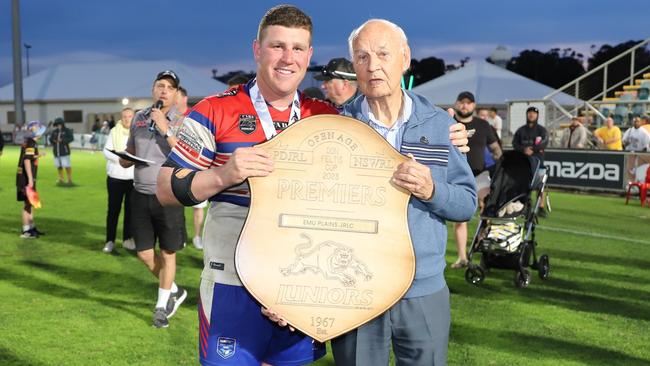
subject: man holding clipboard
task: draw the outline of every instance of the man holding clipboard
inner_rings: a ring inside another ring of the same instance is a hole
[[[186,237],[183,207],[163,207],[156,197],[156,178],[162,164],[177,142],[176,135],[185,117],[175,108],[176,96],[180,81],[177,75],[170,69],[159,73],[155,79],[151,93],[156,103],[151,107],[140,111],[134,116],[125,153],[120,155],[120,165],[125,168],[135,164],[134,177],[134,189],[131,201],[133,235],[138,256],[152,274],[159,279],[158,299],[155,306],[152,326],[158,328],[168,327],[168,320],[176,311],[187,295],[187,291],[175,285],[176,261],[176,252],[184,247]],[[161,251],[157,254],[154,249],[157,239]]]

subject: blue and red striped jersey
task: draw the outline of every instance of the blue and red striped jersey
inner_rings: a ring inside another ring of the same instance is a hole
[[[239,147],[249,147],[266,141],[266,137],[259,118],[248,93],[248,84],[243,84],[216,95],[207,97],[196,104],[186,117],[182,127],[177,136],[178,141],[168,157],[168,161],[175,165],[195,170],[204,170],[216,166],[220,166],[226,163],[232,153]],[[222,201],[249,207],[250,201],[249,183],[245,182],[234,187],[229,188],[210,198],[210,201]],[[336,108],[325,102],[307,97],[301,93],[300,100],[301,118],[322,114],[338,114]],[[287,127],[290,118],[291,108],[280,111],[268,105],[269,111],[278,134]]]

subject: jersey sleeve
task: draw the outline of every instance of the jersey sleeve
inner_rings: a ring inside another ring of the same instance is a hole
[[[205,170],[209,168],[214,164],[214,160],[216,156],[216,141],[215,137],[217,132],[216,125],[217,114],[211,103],[208,99],[204,99],[196,105],[190,113],[185,118],[182,126],[177,134],[178,142],[172,150],[168,157],[166,165],[177,166],[194,170]]]

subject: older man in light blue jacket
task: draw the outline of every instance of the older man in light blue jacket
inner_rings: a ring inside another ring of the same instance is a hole
[[[454,122],[446,112],[428,102],[424,97],[402,90],[400,86],[401,77],[410,65],[410,51],[404,31],[392,22],[374,18],[353,31],[349,39],[350,51],[360,90],[363,94],[345,108],[344,113],[367,123],[383,136],[392,146],[413,159],[398,166],[393,176],[393,183],[413,193],[408,208],[408,223],[416,258],[416,270],[414,282],[406,295],[384,314],[357,329],[335,339],[332,344],[336,365],[388,365],[391,344],[397,365],[446,365],[450,317],[449,291],[444,278],[445,258],[447,235],[445,220],[468,221],[476,210],[477,195],[474,178],[465,157],[449,140],[449,128]]]

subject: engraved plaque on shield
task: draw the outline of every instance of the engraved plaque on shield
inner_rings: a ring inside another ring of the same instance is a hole
[[[415,261],[407,223],[408,192],[391,183],[392,174],[398,165],[407,159],[393,148],[374,130],[362,122],[344,116],[320,115],[303,119],[259,147],[269,152],[274,160],[275,171],[267,177],[249,179],[251,194],[251,207],[238,243],[235,261],[240,278],[251,294],[263,305],[281,314],[291,325],[322,343],[359,326],[384,312],[404,295],[412,282],[415,270]]]

